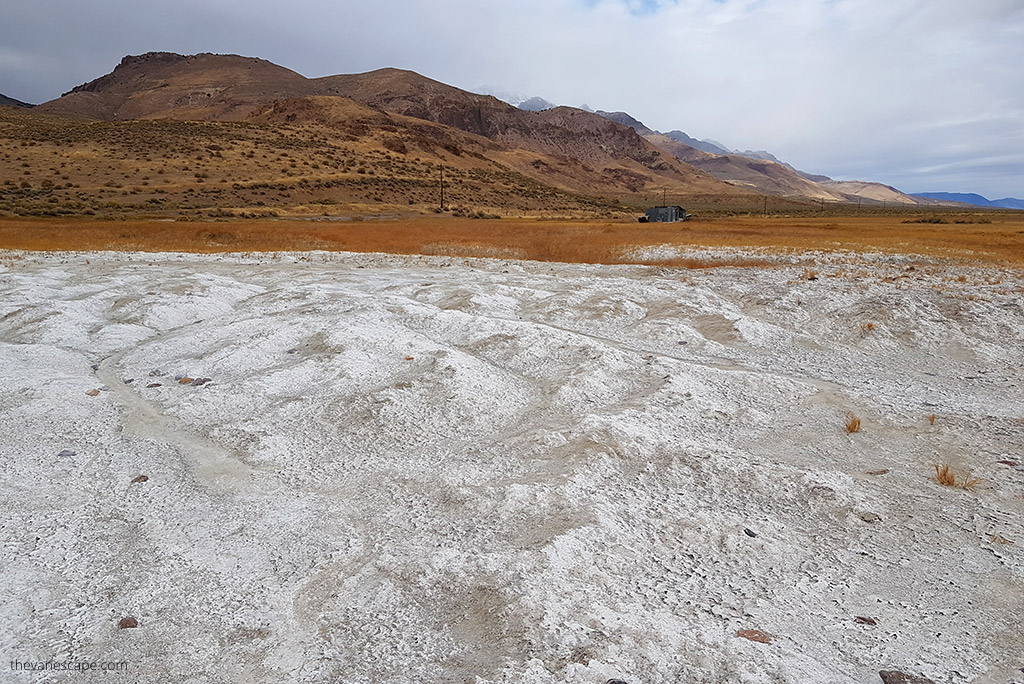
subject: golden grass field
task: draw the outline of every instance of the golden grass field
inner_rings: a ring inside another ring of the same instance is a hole
[[[207,222],[186,221],[0,218],[0,248],[26,250],[184,251],[197,253],[314,250],[499,257],[575,263],[657,263],[666,265],[699,267],[706,264],[684,260],[653,261],[624,257],[631,248],[656,245],[759,248],[772,252],[842,250],[916,254],[1014,266],[1024,265],[1024,215],[1006,212],[981,215],[950,214],[937,223],[921,222],[906,215],[832,217],[721,217],[670,224],[640,224],[636,222],[510,219],[476,220],[444,216],[370,220],[231,220]],[[737,265],[761,265],[757,260],[747,260]]]

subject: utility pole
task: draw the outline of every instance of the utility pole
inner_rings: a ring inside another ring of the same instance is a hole
[[[444,168],[442,163],[440,166],[440,208],[442,212],[444,209],[444,196],[443,173]]]

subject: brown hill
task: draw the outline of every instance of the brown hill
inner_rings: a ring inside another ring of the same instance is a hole
[[[673,158],[635,133],[632,129],[583,111],[563,107],[541,112],[525,112],[492,97],[469,93],[411,72],[394,69],[310,79],[264,60],[233,55],[152,53],[124,59],[114,71],[39,107],[40,112],[90,117],[103,120],[154,119],[217,121],[244,121],[283,100],[290,101],[292,121],[328,116],[333,127],[345,127],[345,116],[367,117],[344,105],[326,111],[322,102],[312,109],[296,106],[295,100],[313,97],[344,97],[380,111],[435,123],[491,140],[503,147],[502,153],[511,167],[538,180],[575,191],[622,197],[647,190],[671,192],[674,196],[715,195],[735,197],[746,193]],[[451,139],[454,135],[433,128],[418,132]],[[407,122],[401,126],[408,131],[413,129]]]
[[[483,136],[516,149],[528,150],[578,162],[596,169],[607,169],[610,174],[622,180],[632,175],[634,192],[652,185],[686,183],[690,192],[737,194],[737,190],[715,182],[714,178],[678,161],[663,150],[645,140],[630,127],[596,114],[569,107],[558,107],[538,112],[524,111],[490,96],[467,92],[408,71],[393,69],[382,69],[362,74],[340,75],[317,79],[327,94],[342,95],[376,108],[439,123]]]
[[[137,56],[126,56],[111,73],[75,88],[60,98],[41,104],[39,110],[46,113],[67,114],[105,120],[164,118],[180,120],[242,120],[258,105],[282,98],[299,97],[311,94],[307,79],[297,73],[261,59],[230,55],[201,54],[188,56],[163,52],[155,52]]]

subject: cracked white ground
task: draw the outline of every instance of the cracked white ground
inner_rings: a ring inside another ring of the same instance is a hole
[[[357,682],[879,682],[878,670],[900,670],[945,682],[1019,683],[1024,665],[1024,466],[1024,362],[1024,273],[904,258],[815,254],[819,278],[808,281],[803,265],[695,270],[563,265],[511,261],[316,253],[260,257],[132,254],[25,254],[0,252],[0,453],[3,457],[0,646],[4,659],[128,661],[122,681]],[[972,491],[939,486],[932,465],[947,463],[982,480]],[[3,681],[46,681],[51,677],[9,671]],[[770,635],[767,645],[736,636],[747,628]],[[847,412],[862,418],[861,432],[846,434]],[[212,379],[204,386],[181,385],[175,376]],[[136,617],[138,628],[118,629],[125,616]]]

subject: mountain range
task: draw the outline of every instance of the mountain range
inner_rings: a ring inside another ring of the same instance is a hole
[[[930,192],[928,193],[917,193],[913,195],[915,197],[924,198],[946,202],[953,202],[966,204],[975,206],[1024,210],[1024,199],[1010,198],[1005,198],[997,200],[990,200],[979,194],[970,193]]]
[[[490,95],[468,92],[406,70],[387,68],[360,74],[342,74],[312,79],[265,60],[237,55],[154,53],[125,57],[113,71],[35,107],[4,97],[0,104],[19,107],[38,122],[62,119],[114,122],[141,121],[221,122],[251,125],[316,127],[355,144],[352,153],[409,157],[469,173],[512,174],[525,180],[507,181],[518,188],[539,184],[553,192],[635,202],[637,198],[671,194],[676,200],[753,204],[766,194],[797,202],[860,202],[914,205],[950,201],[940,197],[908,195],[879,183],[834,181],[826,176],[802,173],[765,151],[735,152],[711,141],[699,141],[678,130],[660,134],[624,112],[593,111],[554,105],[540,98],[528,98],[517,107]],[[409,174],[425,174],[425,169],[408,164]]]

